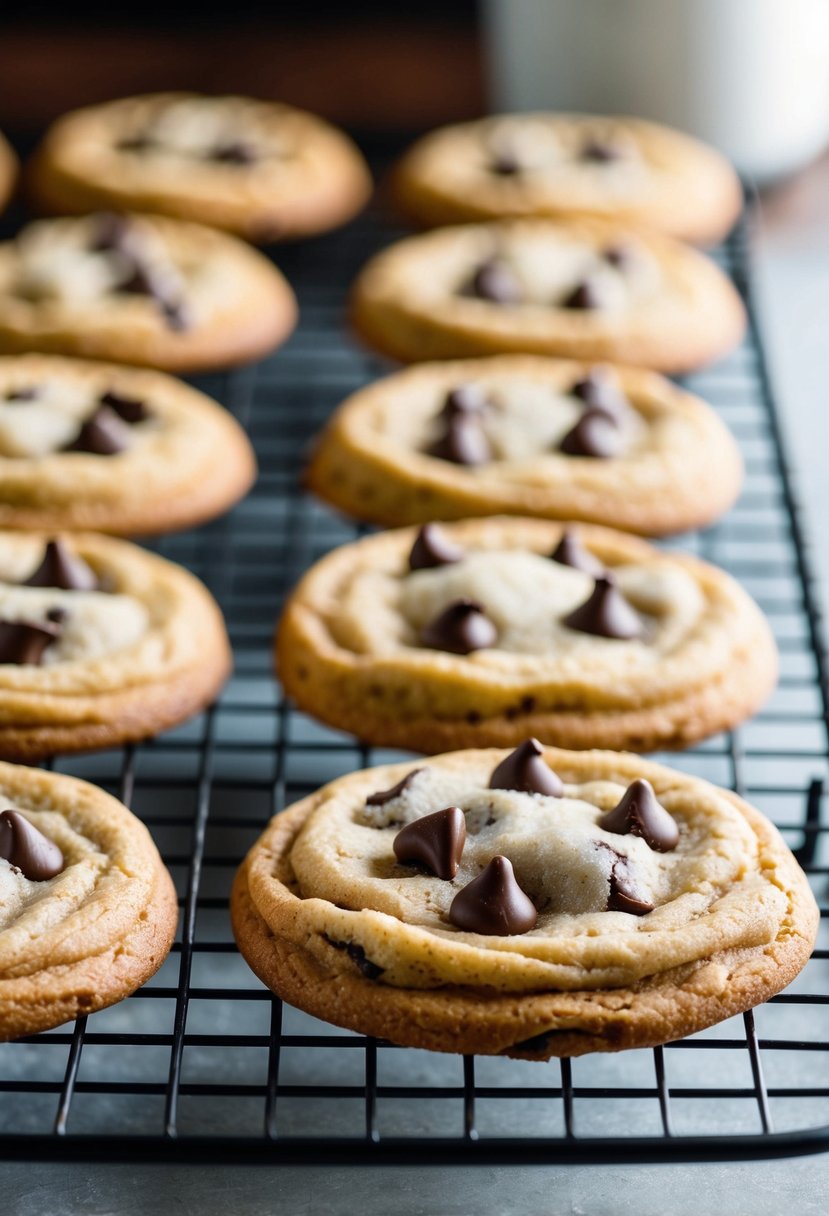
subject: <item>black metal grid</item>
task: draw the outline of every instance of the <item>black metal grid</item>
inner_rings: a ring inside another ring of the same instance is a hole
[[[732,513],[714,528],[679,542],[730,570],[752,591],[774,627],[783,660],[779,690],[754,722],[667,760],[743,793],[779,824],[811,876],[822,905],[821,936],[813,959],[794,985],[759,1010],[663,1048],[541,1064],[496,1059],[444,1057],[404,1049],[338,1030],[290,1009],[263,989],[234,949],[226,907],[234,869],[271,814],[342,772],[398,757],[316,725],[281,699],[271,677],[270,638],[281,599],[308,563],[358,531],[297,490],[305,445],[341,398],[386,368],[350,341],[341,317],[346,286],[367,255],[395,235],[375,219],[277,256],[301,298],[301,325],[287,346],[259,367],[199,381],[247,425],[258,451],[262,475],[251,497],[222,522],[160,542],[158,550],[196,571],[217,595],[229,620],[237,671],[217,706],[194,722],[140,747],[55,764],[113,790],[148,823],[176,879],[183,909],[176,947],[158,976],[126,1002],[64,1028],[0,1047],[0,1156],[19,1158],[377,1163],[676,1161],[801,1154],[829,1145],[829,1040],[822,1018],[829,996],[826,878],[829,867],[821,805],[827,762],[826,670],[810,567],[747,283],[748,233],[744,223],[718,255],[746,298],[752,319],[748,338],[731,357],[688,382],[716,406],[741,442],[747,465],[746,488]]]

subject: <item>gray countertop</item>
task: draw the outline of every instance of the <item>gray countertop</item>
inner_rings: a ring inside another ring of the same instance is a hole
[[[0,1169],[5,1209],[16,1216],[57,1216],[78,1212],[133,1214],[154,1209],[162,1213],[286,1212],[296,1216],[326,1216],[330,1213],[407,1216],[465,1216],[472,1213],[493,1213],[602,1216],[681,1216],[717,1210],[733,1216],[824,1213],[829,1156],[791,1160],[684,1166],[417,1168],[268,1167],[5,1164]],[[829,515],[829,214],[829,158],[794,185],[767,200],[756,259],[763,325],[790,450],[812,541],[823,603],[829,603],[829,533],[822,524]]]

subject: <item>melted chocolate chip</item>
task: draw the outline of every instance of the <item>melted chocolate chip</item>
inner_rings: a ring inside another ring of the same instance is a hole
[[[115,412],[107,405],[101,405],[92,416],[83,423],[75,440],[63,450],[81,452],[104,456],[116,455],[130,446],[131,438],[130,432],[127,426]]]
[[[504,856],[495,856],[481,874],[460,890],[453,900],[449,910],[449,921],[464,931],[488,935],[506,936],[525,933],[534,927],[538,918],[536,908],[516,880],[511,862]]]
[[[561,797],[565,789],[560,778],[546,763],[543,758],[543,750],[537,739],[531,738],[521,743],[519,747],[498,764],[491,774],[489,787],[493,789],[501,789],[540,794],[555,797]]]
[[[208,158],[213,161],[226,164],[243,166],[255,163],[258,159],[257,153],[251,144],[241,139],[236,139],[218,145],[209,152]]]
[[[627,408],[627,404],[612,379],[599,369],[594,368],[585,376],[572,385],[570,392],[593,410],[599,410],[618,421],[623,417]]]
[[[626,912],[635,915],[645,915],[656,907],[639,883],[633,862],[602,842],[598,842],[597,847],[610,853],[613,859],[609,881],[609,889],[606,910]]]
[[[587,311],[598,310],[604,306],[604,294],[598,281],[594,278],[587,277],[575,286],[570,293],[561,300],[560,306],[567,309]]]
[[[125,397],[114,391],[110,390],[102,394],[99,399],[100,404],[108,407],[116,413],[121,420],[131,425],[138,424],[148,419],[151,415],[144,401],[138,399]]]
[[[603,411],[588,409],[560,442],[560,451],[568,455],[604,459],[612,458],[618,455],[621,449],[621,436],[616,422]]]
[[[608,140],[592,137],[585,141],[580,150],[581,160],[597,163],[609,163],[623,158],[625,152],[619,145]]]
[[[457,563],[465,557],[464,550],[448,537],[437,524],[430,523],[422,526],[417,535],[409,556],[409,569],[413,571],[434,568]]]
[[[418,768],[411,771],[399,782],[394,786],[386,790],[376,792],[367,797],[366,801],[367,805],[376,806],[381,806],[402,794],[410,785],[418,773],[424,770]]]
[[[601,576],[605,573],[605,569],[601,562],[589,551],[582,545],[576,533],[571,529],[565,529],[558,544],[550,556],[553,561],[584,572],[595,578]]]
[[[384,968],[374,963],[366,957],[365,951],[363,947],[355,943],[349,943],[345,945],[345,951],[355,964],[363,976],[370,980],[377,980],[384,970]]]
[[[450,390],[446,397],[440,416],[448,420],[457,415],[478,415],[484,412],[488,404],[484,392],[477,384],[467,383]]]
[[[485,614],[483,607],[475,601],[464,598],[453,602],[428,625],[421,631],[421,642],[425,647],[461,655],[465,655],[477,650],[494,646],[498,636],[495,626]]]
[[[641,636],[643,627],[641,619],[619,590],[611,574],[607,573],[596,579],[594,588],[587,600],[562,620],[563,624],[577,631],[597,636],[618,639],[629,639]]]
[[[25,403],[36,399],[39,394],[38,388],[34,386],[27,386],[10,390],[6,393],[5,400],[12,403]]]
[[[598,826],[609,832],[621,835],[631,834],[642,838],[652,850],[662,852],[673,851],[679,839],[678,827],[672,816],[658,801],[650,783],[643,779],[636,779],[628,787],[617,806],[598,819]]]
[[[41,832],[20,812],[10,809],[0,813],[0,856],[22,872],[25,878],[31,881],[43,881],[54,877],[64,869],[64,857],[59,847]]]
[[[456,876],[466,839],[466,824],[463,812],[458,806],[452,806],[412,821],[398,832],[393,842],[393,849],[396,857],[402,864],[418,864],[440,879],[451,880]]]
[[[0,620],[0,663],[20,665],[40,665],[45,651],[49,645],[59,638],[62,632],[62,623],[58,620],[40,622],[22,619],[15,621]]]
[[[429,448],[429,454],[437,458],[468,467],[478,466],[489,461],[492,455],[489,442],[477,416],[473,414],[456,413],[448,419],[445,433]]]
[[[481,265],[474,273],[464,294],[469,294],[479,299],[502,305],[519,304],[523,298],[523,292],[520,282],[511,267],[502,259],[493,257]]]
[[[363,947],[355,943],[348,943],[325,937],[329,944],[334,948],[344,952],[350,957],[364,977],[371,980],[377,980],[385,969],[370,961],[367,957]]]
[[[99,589],[99,582],[95,573],[83,558],[69,550],[61,540],[51,540],[47,543],[42,561],[34,571],[22,585],[36,587],[47,587],[68,590],[90,591]]]

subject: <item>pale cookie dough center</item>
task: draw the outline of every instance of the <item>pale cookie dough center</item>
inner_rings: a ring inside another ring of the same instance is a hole
[[[46,621],[48,611],[58,608],[64,612],[60,636],[45,649],[40,666],[52,666],[75,661],[91,661],[117,652],[136,644],[148,631],[150,623],[147,610],[139,601],[130,596],[109,594],[101,592],[64,591],[59,589],[20,587],[0,583],[0,619],[7,621],[25,620],[32,622]]]
[[[76,439],[82,425],[94,415],[100,404],[100,392],[91,385],[64,380],[40,380],[35,383],[20,386],[22,390],[32,388],[36,394],[30,399],[10,399],[0,393],[0,457],[37,459],[63,450]],[[152,422],[148,421],[128,425],[131,438],[140,438]]]
[[[480,415],[480,425],[490,445],[493,462],[526,462],[554,454],[562,457],[559,448],[562,440],[590,407],[572,395],[551,386],[528,380],[509,379],[473,382],[483,391],[487,405]],[[447,423],[439,416],[444,398],[439,393],[433,396],[429,418],[415,412],[396,411],[388,429],[396,441],[420,451],[427,451],[444,433]],[[642,416],[632,407],[621,412],[617,424],[620,457],[628,456],[647,447],[650,429]],[[484,476],[491,461],[477,467]]]
[[[492,769],[483,762],[462,770],[427,763],[402,793],[377,809],[364,801],[377,787],[364,779],[330,791],[299,832],[290,854],[303,923],[333,943],[357,944],[384,984],[422,988],[455,982],[515,991],[621,987],[730,948],[759,945],[772,941],[785,912],[786,896],[768,873],[751,825],[714,788],[662,788],[657,797],[679,827],[678,847],[665,854],[653,852],[642,838],[599,829],[597,819],[618,804],[627,786],[607,779],[567,785],[562,799],[487,788]],[[460,930],[448,917],[453,898],[498,854],[511,860],[518,884],[537,908],[538,920],[530,931],[501,937]],[[423,868],[398,862],[392,846],[399,827],[452,804],[464,810],[468,833],[456,877],[444,881]],[[607,909],[613,863],[622,864],[655,909],[642,915]]]
[[[602,249],[555,230],[534,231],[528,228],[518,236],[505,232],[493,254],[511,268],[522,287],[522,302],[518,307],[529,305],[552,307],[559,306],[581,284],[587,280],[594,284],[602,302],[601,309],[588,311],[588,315],[613,316],[651,300],[660,290],[662,278],[656,258],[638,242],[626,241],[631,249],[630,262],[622,268],[614,266],[604,257]],[[567,310],[576,316],[584,316],[583,310]]]
[[[421,630],[454,601],[468,597],[480,604],[499,634],[493,650],[473,652],[468,661],[510,666],[516,656],[554,660],[562,676],[580,674],[586,665],[600,664],[608,681],[657,668],[662,658],[681,647],[705,611],[705,599],[693,578],[683,570],[657,565],[626,565],[613,568],[620,590],[642,617],[644,632],[640,639],[619,640],[582,633],[563,624],[563,618],[588,599],[595,581],[585,573],[534,553],[495,550],[470,552],[457,564],[408,573],[401,578],[366,570],[356,572],[343,590],[332,628],[339,640],[361,654],[386,655],[419,646]]]

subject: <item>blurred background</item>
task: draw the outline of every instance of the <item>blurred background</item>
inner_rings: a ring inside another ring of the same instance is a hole
[[[496,109],[557,108],[629,113],[656,118],[712,141],[732,158],[742,172],[766,183],[797,169],[821,151],[829,139],[829,3],[825,0],[476,0],[362,0],[269,4],[242,1],[219,9],[187,0],[174,6],[154,0],[105,3],[46,1],[6,10],[0,19],[0,123],[22,138],[31,137],[67,108],[134,93],[180,87],[206,92],[237,91],[307,107],[364,134],[413,132]]]

